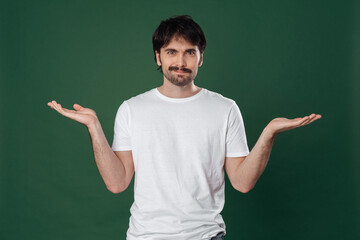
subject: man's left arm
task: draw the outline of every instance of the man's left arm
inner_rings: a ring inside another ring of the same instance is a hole
[[[291,119],[283,118],[274,118],[264,129],[258,140],[248,156],[244,157],[225,157],[225,169],[232,185],[238,191],[245,193],[249,191],[253,188],[265,169],[276,137],[278,133],[285,131],[310,124],[316,120],[321,118],[322,115],[314,114],[300,118]]]

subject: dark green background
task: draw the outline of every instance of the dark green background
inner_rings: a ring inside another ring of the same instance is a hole
[[[203,64],[196,79],[195,84],[234,99],[242,111],[250,150],[266,125],[274,117],[292,118],[313,113],[321,113],[323,118],[308,126],[283,133],[277,137],[267,169],[251,192],[243,194],[234,190],[226,176],[226,202],[223,215],[227,228],[227,239],[359,239],[360,214],[359,137],[360,23],[360,5],[355,1],[147,1],[45,1],[1,1],[0,10],[0,67],[1,120],[0,155],[0,239],[125,239],[133,196],[133,181],[126,191],[120,194],[113,194],[107,190],[97,170],[87,129],[82,125],[62,116],[47,106],[47,102],[54,99],[69,109],[74,102],[97,111],[108,141],[112,143],[115,113],[122,101],[162,84],[162,76],[157,70],[153,57],[151,37],[160,21],[173,15],[190,14],[203,29],[208,41]]]

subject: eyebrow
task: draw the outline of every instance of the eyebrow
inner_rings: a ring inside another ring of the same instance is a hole
[[[186,49],[185,52],[193,52],[191,51],[196,52],[196,49],[192,48],[190,49]],[[176,49],[168,48],[163,51],[171,51],[178,52]]]

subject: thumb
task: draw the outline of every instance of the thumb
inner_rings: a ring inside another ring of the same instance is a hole
[[[74,104],[73,107],[75,110],[79,111],[83,109],[83,107],[78,104]]]

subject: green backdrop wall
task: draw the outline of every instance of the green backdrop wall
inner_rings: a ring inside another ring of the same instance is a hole
[[[222,213],[227,227],[227,239],[359,239],[360,193],[359,161],[360,81],[360,5],[355,1],[214,1],[36,1],[1,1],[0,10],[0,92],[1,96],[0,123],[0,239],[125,239],[133,196],[133,181],[125,193],[113,194],[107,190],[95,165],[89,135],[85,127],[60,115],[46,105],[54,99],[69,109],[76,102],[97,112],[108,140],[112,143],[115,113],[122,101],[162,84],[162,76],[157,70],[153,57],[151,37],[160,21],[173,15],[190,14],[203,28],[208,42],[203,64],[196,79],[195,84],[234,99],[242,111],[250,150],[254,145],[262,130],[270,120],[276,117],[292,118],[313,113],[322,114],[323,118],[308,126],[283,133],[277,137],[267,169],[253,190],[246,194],[235,191],[226,176],[226,204]]]

